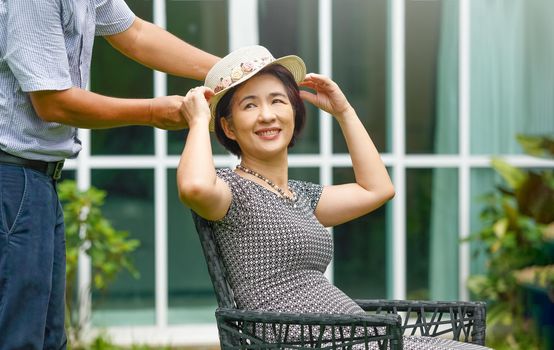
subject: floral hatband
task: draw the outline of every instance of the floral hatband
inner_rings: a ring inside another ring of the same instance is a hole
[[[266,56],[267,57],[257,58],[251,61],[243,62],[236,66],[231,68],[230,75],[220,77],[218,85],[214,88],[214,92],[217,93],[225,89],[235,82],[248,75],[262,68],[268,64],[274,61],[274,57]]]

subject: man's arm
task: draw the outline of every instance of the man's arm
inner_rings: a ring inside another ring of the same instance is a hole
[[[63,86],[45,86],[39,89],[34,86],[28,88],[32,103],[39,117],[45,121],[56,122],[83,128],[105,128],[129,125],[148,125],[166,129],[180,129],[188,126],[180,111],[184,97],[176,96],[159,97],[152,99],[125,99],[108,97],[93,93],[80,88],[66,86],[69,78],[65,77]],[[110,44],[125,55],[151,68],[179,76],[202,80],[218,58],[195,47],[181,40],[159,27],[135,17],[130,27],[116,34],[111,34],[115,29],[110,25],[118,22],[105,14],[126,13],[120,8],[112,8],[108,5],[115,6],[116,2],[103,4],[107,8],[97,9],[103,15],[98,35],[104,35]],[[59,17],[50,16],[54,19],[44,26],[50,28],[60,42],[58,47],[64,47]],[[57,3],[53,1],[47,4],[53,8],[48,13],[57,14],[59,10],[52,7]],[[30,21],[33,19],[22,17],[22,21]],[[43,33],[37,31],[37,38]],[[39,45],[45,42],[40,40]]]
[[[110,44],[124,55],[148,67],[174,75],[182,77],[188,77],[203,81],[209,69],[220,59],[185,42],[163,29],[153,24],[143,20],[137,17],[129,29],[117,34],[111,35],[105,37]]]
[[[165,96],[148,99],[128,99],[103,96],[80,88],[73,87],[69,89],[58,91],[54,90],[38,91],[30,93],[32,103],[39,117],[48,122],[56,122],[81,128],[106,128],[133,125],[147,125],[169,130],[176,129],[181,129],[187,126],[186,121],[180,111],[184,97],[178,96]]]
[[[46,121],[66,124],[81,128],[106,128],[130,125],[148,125],[164,129],[181,129],[188,126],[180,111],[183,97],[179,96],[158,97],[153,99],[127,99],[107,97],[78,88],[73,87],[66,90],[58,91],[51,90],[30,92],[31,100],[40,118]],[[203,80],[208,71],[219,58],[201,50],[181,40],[159,27],[143,20],[136,18],[131,27],[120,33],[105,37],[110,44],[125,55],[151,68],[163,71],[178,76]]]

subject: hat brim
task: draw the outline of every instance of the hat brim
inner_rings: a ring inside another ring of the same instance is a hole
[[[214,131],[215,125],[215,114],[217,105],[220,100],[228,91],[255,76],[266,67],[277,64],[282,66],[288,70],[293,75],[294,79],[297,83],[303,81],[306,75],[306,68],[305,64],[301,58],[295,55],[289,55],[277,59],[253,71],[249,74],[242,77],[214,95],[209,100],[211,115],[210,126],[209,124],[210,131]]]

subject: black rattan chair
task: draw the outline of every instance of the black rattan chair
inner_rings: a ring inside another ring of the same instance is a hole
[[[210,224],[192,212],[193,218],[198,232],[219,307],[215,312],[221,348],[228,349],[351,349],[353,345],[376,343],[379,349],[387,349],[398,350],[403,349],[403,335],[448,336],[452,339],[475,344],[484,345],[485,339],[485,304],[481,302],[392,301],[388,300],[355,300],[368,314],[362,315],[296,313],[285,313],[243,310],[236,308],[232,289],[228,282],[224,265],[221,260]],[[404,315],[403,321],[399,313]]]

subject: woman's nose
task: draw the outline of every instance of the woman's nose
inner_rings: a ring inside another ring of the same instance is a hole
[[[271,107],[271,106],[266,105],[262,105],[260,109],[259,117],[260,121],[267,122],[273,121],[276,118],[275,113]]]

